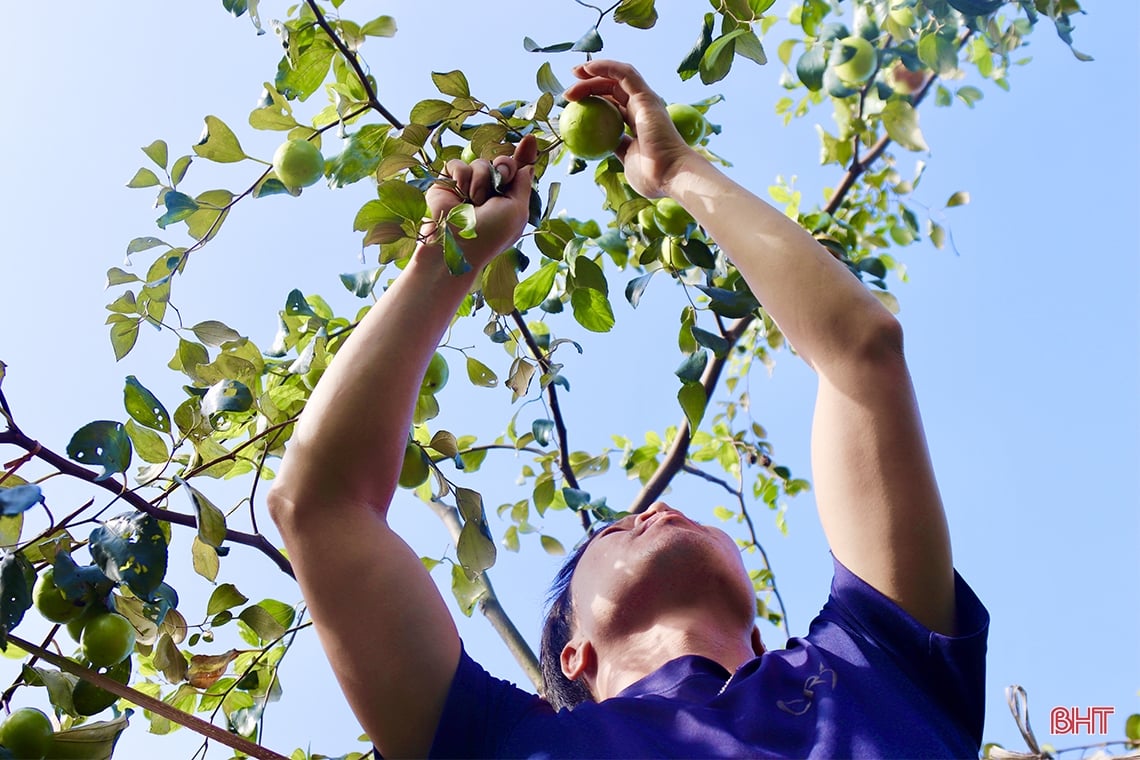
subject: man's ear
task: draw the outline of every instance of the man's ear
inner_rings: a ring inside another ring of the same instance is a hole
[[[563,648],[560,657],[561,670],[566,678],[572,681],[578,680],[585,674],[591,672],[595,669],[596,653],[590,641],[576,635]]]
[[[753,626],[751,637],[751,643],[754,653],[759,656],[765,653],[766,649],[763,643],[760,632],[757,626]]]

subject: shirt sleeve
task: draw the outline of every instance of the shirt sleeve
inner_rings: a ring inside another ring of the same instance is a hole
[[[887,597],[864,581],[835,559],[835,571],[829,599],[820,617],[833,620],[858,639],[862,639],[887,653],[905,675],[925,689],[934,701],[960,724],[981,745],[984,719],[985,661],[989,621],[988,612],[968,584],[955,572],[955,636],[948,636],[928,629]]]
[[[522,690],[512,683],[493,677],[469,656],[463,649],[437,729],[429,756],[433,758],[453,758],[468,757],[485,758],[503,756],[503,743],[518,723],[529,716],[552,715],[553,711],[549,704],[536,695]]]

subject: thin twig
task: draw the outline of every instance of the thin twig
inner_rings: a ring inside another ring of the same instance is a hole
[[[567,430],[562,412],[556,387],[554,381],[546,384],[546,390],[559,446],[559,469],[567,485],[576,490],[580,488],[570,460],[570,453]],[[515,309],[510,315],[520,331],[528,348],[544,374],[552,372],[552,366],[548,355],[540,348],[519,311]],[[588,510],[579,511],[584,530],[589,531],[590,525]]]
[[[44,447],[18,430],[0,431],[0,444],[11,444],[28,451],[38,450],[35,456],[65,474],[107,490],[125,501],[136,510],[162,521],[197,529],[197,521],[194,516],[159,508],[122,484],[110,479],[97,480],[97,474]],[[262,535],[248,533],[227,528],[225,536],[226,541],[256,549],[273,561],[280,569],[291,577],[295,577],[291,564],[287,558]]]
[[[67,658],[12,635],[8,633],[8,639],[24,650],[39,657],[47,662],[100,688],[170,720],[238,751],[260,760],[288,760],[286,757],[188,713],[130,687]]]

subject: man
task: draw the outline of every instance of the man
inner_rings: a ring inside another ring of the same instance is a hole
[[[804,756],[974,756],[981,740],[986,612],[953,570],[948,532],[903,354],[900,326],[848,271],[797,225],[726,177],[682,142],[659,98],[632,67],[608,60],[579,65],[568,99],[600,94],[614,100],[632,129],[618,150],[629,183],[647,198],[671,196],[687,209],[730,257],[798,353],[820,376],[811,450],[818,509],[836,564],[831,598],[807,635],[780,652],[764,652],[754,621],[753,590],[731,538],[660,503],[599,531],[561,574],[564,590],[543,635],[549,696],[562,709],[490,676],[467,657],[439,593],[414,553],[387,527],[386,512],[393,494],[420,379],[438,341],[476,275],[448,275],[438,244],[426,242],[347,342],[313,394],[268,500],[330,662],[359,720],[383,756],[681,757]],[[438,183],[427,195],[437,221],[466,195],[477,208],[478,236],[462,244],[475,272],[519,237],[526,219],[536,146],[526,137],[511,157],[449,166],[456,192]],[[491,191],[490,171],[501,173],[504,195]]]

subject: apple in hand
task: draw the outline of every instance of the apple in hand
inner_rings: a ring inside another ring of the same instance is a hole
[[[574,155],[585,160],[601,159],[611,154],[617,148],[625,128],[625,122],[620,112],[614,104],[605,98],[594,96],[589,96],[581,100],[569,102],[562,112],[559,119],[559,130],[562,140]]]

